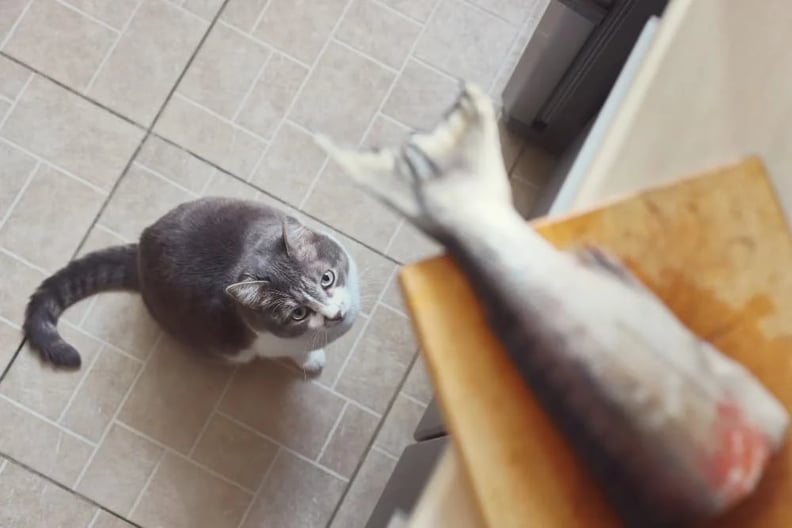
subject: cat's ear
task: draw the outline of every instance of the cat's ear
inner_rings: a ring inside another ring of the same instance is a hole
[[[292,258],[301,258],[308,243],[311,231],[296,219],[291,217],[285,217],[282,221],[282,238],[285,250],[288,256]]]
[[[240,304],[249,308],[253,308],[261,305],[264,299],[264,292],[268,281],[244,281],[229,285],[224,292]]]

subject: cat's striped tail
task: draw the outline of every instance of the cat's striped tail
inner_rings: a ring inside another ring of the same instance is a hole
[[[85,298],[101,291],[119,289],[138,290],[137,244],[129,244],[95,251],[73,261],[45,280],[41,284],[31,297],[27,307],[24,325],[24,330],[32,348],[38,351],[44,360],[58,366],[76,368],[80,366],[81,360],[79,352],[59,335],[57,325],[59,317],[68,307]]]

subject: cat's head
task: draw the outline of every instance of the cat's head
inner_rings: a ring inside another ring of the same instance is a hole
[[[238,305],[247,324],[254,330],[268,332],[283,338],[312,337],[316,335],[319,347],[324,344],[318,337],[323,337],[327,342],[338,337],[350,329],[360,310],[357,270],[354,261],[339,243],[329,236],[309,229],[291,217],[286,217],[279,228],[261,238],[240,264],[239,281],[228,286],[225,291]]]

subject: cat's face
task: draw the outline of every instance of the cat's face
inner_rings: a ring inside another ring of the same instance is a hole
[[[287,219],[277,239],[261,246],[242,265],[242,272],[238,282],[229,286],[226,291],[240,306],[242,315],[249,326],[256,331],[265,331],[283,338],[295,338],[302,337],[315,339],[317,348],[338,337],[350,329],[359,312],[359,296],[357,270],[354,262],[337,241],[325,235],[308,229],[292,219]]]

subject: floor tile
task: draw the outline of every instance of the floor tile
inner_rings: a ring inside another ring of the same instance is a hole
[[[109,25],[120,31],[132,15],[140,0],[114,0],[111,2],[104,0],[65,0],[66,3],[91,16],[96,18]]]
[[[303,374],[271,361],[260,361],[239,367],[219,408],[222,412],[310,458],[315,458],[319,453],[343,408],[343,400],[323,387],[305,380]]]
[[[168,104],[161,118],[157,123],[155,131],[162,136],[196,153],[236,175],[246,179],[251,173],[255,165],[265,148],[265,143],[240,127],[180,96],[175,96]]]
[[[215,26],[201,47],[178,87],[178,91],[188,98],[228,119],[233,118],[258,74],[272,53],[265,46],[221,22]]]
[[[141,6],[102,67],[88,93],[91,97],[131,119],[146,126],[150,124],[161,107],[207,28],[207,24],[164,0],[143,0]]]
[[[324,0],[320,2],[295,2],[291,0],[270,0],[258,25],[254,30],[254,34],[259,38],[303,62],[310,64],[314,62],[342,13],[348,0]],[[299,34],[299,38],[294,37]]]
[[[523,21],[519,28],[518,33],[510,49],[504,58],[499,71],[490,87],[489,94],[493,97],[496,107],[502,106],[502,93],[523,53],[527,44],[533,35],[540,19],[549,4],[549,0],[536,0],[530,3],[526,2],[526,6],[530,6],[529,14],[527,19]]]
[[[146,140],[136,158],[136,162],[194,193],[199,194],[203,191],[216,169],[183,149],[168,142],[152,134]]]
[[[188,461],[172,454],[166,454],[138,504],[130,517],[133,521],[145,526],[161,526],[171,528],[236,528],[253,497],[241,489],[214,476]]]
[[[269,0],[228,0],[228,1],[220,16],[221,20],[248,33],[253,30],[264,8],[269,2]]]
[[[256,528],[260,527],[297,528],[320,527],[326,526],[345,487],[344,482],[301,459],[282,451],[276,460],[242,527],[247,528]]]
[[[324,153],[315,143],[311,135],[286,121],[280,129],[263,158],[251,181],[257,186],[295,206],[299,206],[312,185],[325,161],[326,157]]]
[[[411,370],[402,388],[403,393],[427,405],[429,404],[433,397],[433,390],[428,370],[421,354],[420,353]]]
[[[367,133],[363,140],[363,145],[372,148],[396,147],[406,140],[411,132],[411,129],[400,123],[379,113],[374,119]]]
[[[124,176],[108,204],[100,219],[102,224],[130,240],[137,240],[144,229],[155,222],[172,209],[182,203],[198,197],[168,180],[137,164],[133,164]]]
[[[231,369],[223,364],[202,359],[188,352],[167,337],[159,345],[135,384],[119,415],[119,420],[175,450],[186,454],[192,447],[218,401],[231,373]]]
[[[417,349],[409,321],[406,317],[380,305],[373,314],[368,327],[352,353],[351,357],[336,386],[336,390],[367,407],[380,413],[384,412],[406,374]]]
[[[356,144],[362,139],[368,125],[378,108],[394,78],[395,74],[363,56],[338,44],[331,43],[316,65],[290,114],[291,118],[303,127],[329,135],[340,141]]]
[[[456,0],[443,0],[427,26],[426,30],[416,46],[415,56],[457,77],[476,82],[485,87],[489,86],[496,74],[503,58],[508,51],[517,32],[516,28],[497,17],[469,4]]]
[[[10,212],[12,206],[30,179],[37,162],[33,157],[6,143],[0,142],[0,180],[3,184],[0,188],[0,227],[2,226],[2,222]]]
[[[98,442],[110,422],[141,368],[141,363],[109,348],[104,348],[87,373],[81,385],[66,409],[60,424],[94,442]]]
[[[345,409],[340,421],[328,443],[322,456],[319,461],[325,466],[345,477],[350,478],[369,446],[371,440],[380,421],[380,417],[353,404],[348,404]]]
[[[458,92],[458,85],[457,81],[426,66],[414,60],[410,60],[399,78],[383,108],[383,113],[415,129],[427,130],[431,128],[455,100]]]
[[[439,255],[444,252],[443,248],[436,242],[424,234],[410,223],[405,221],[401,223],[387,250],[387,254],[401,263],[412,263]]]
[[[530,184],[537,188],[541,188],[551,175],[556,166],[557,162],[556,158],[546,153],[544,150],[532,145],[526,145],[516,162],[509,176],[514,179]]]
[[[326,386],[332,386],[335,382],[343,367],[355,343],[361,334],[363,329],[366,325],[368,318],[365,314],[361,314],[347,333],[329,345],[325,347],[327,362],[318,379],[320,383]]]
[[[10,35],[10,32],[30,2],[30,0],[5,0],[0,3],[0,44]]]
[[[4,51],[34,68],[79,91],[87,86],[115,40],[118,33],[54,0],[33,0],[31,5],[20,21],[4,47]]]
[[[113,425],[90,463],[77,487],[78,491],[105,506],[121,514],[128,514],[163,454],[162,448],[137,434],[117,425]]]
[[[357,476],[352,484],[329,528],[364,528],[372,511],[382,492],[396,464],[396,459],[387,456],[376,450],[371,450],[366,457]]]
[[[380,302],[390,308],[401,313],[406,315],[409,313],[405,304],[399,284],[397,273],[389,283]]]
[[[383,0],[384,3],[410,17],[419,21],[426,21],[429,17],[434,7],[438,0]]]
[[[93,452],[93,446],[47,421],[41,419],[0,397],[0,422],[3,426],[0,436],[0,452],[5,454],[67,486],[72,486]]]
[[[387,453],[395,457],[399,457],[406,446],[414,443],[413,434],[426,409],[426,405],[418,403],[400,393],[384,419],[383,425],[376,438],[375,445]]]
[[[421,25],[384,7],[380,4],[370,0],[354,0],[350,8],[346,13],[336,33],[336,37],[343,42],[380,61],[395,69],[399,69],[406,58],[419,34]]]
[[[256,490],[274,460],[279,446],[221,415],[214,415],[210,420],[191,456],[192,459],[206,466],[248,490]]]
[[[536,0],[532,1],[520,0],[472,0],[473,3],[497,15],[503,19],[515,25],[522,23],[538,2]]]
[[[524,218],[528,219],[531,215],[532,209],[538,195],[538,189],[533,184],[511,177],[510,182],[512,190],[512,198],[514,205],[517,210]]]
[[[3,506],[0,510],[0,526],[11,528],[78,528],[87,527],[95,514],[97,508],[83,499],[53,484],[33,473],[12,462],[8,462],[0,472],[0,502]]]
[[[232,177],[216,170],[203,194],[205,196],[221,196],[246,200],[259,200],[261,193],[248,183]]]
[[[322,171],[317,182],[304,204],[303,209],[308,213],[314,215],[330,225],[379,250],[384,251],[400,222],[400,218],[377,199],[360,189],[344,174],[339,166],[331,162]]]
[[[265,67],[260,77],[245,101],[236,119],[239,124],[266,139],[270,139],[292,103],[300,87],[308,74],[307,68],[282,54],[275,52]]]
[[[49,270],[54,270],[63,266],[78,247],[83,235],[95,217],[105,197],[101,192],[50,167],[40,165],[0,232],[0,245],[36,265]],[[58,196],[59,200],[52,202],[52,196]]]
[[[60,325],[59,332],[63,339],[74,346],[79,352],[82,358],[84,367],[78,370],[69,370],[57,369],[41,361],[39,355],[26,343],[0,387],[0,393],[55,422],[64,410],[78,386],[85,376],[86,372],[101,348],[101,343],[66,325]]]
[[[9,99],[14,100],[28,81],[32,73],[28,69],[5,57],[0,56],[0,95]]]
[[[375,309],[376,303],[396,268],[394,263],[377,253],[357,242],[342,236],[337,237],[355,261],[358,268],[360,286],[361,310],[369,315]]]
[[[24,313],[30,295],[46,277],[46,274],[39,270],[31,267],[27,264],[3,252],[0,252],[0,267],[3,271],[3,279],[0,283],[0,316],[21,327],[24,320]]]
[[[5,322],[0,321],[0,372],[3,372],[9,362],[13,357],[23,338],[23,334],[20,328],[17,328]]]
[[[187,10],[207,20],[212,20],[223,4],[223,0],[185,0],[182,6]]]
[[[0,135],[44,158],[48,161],[108,192],[123,170],[142,137],[143,131],[82,98],[39,76],[35,76],[0,131]]]

